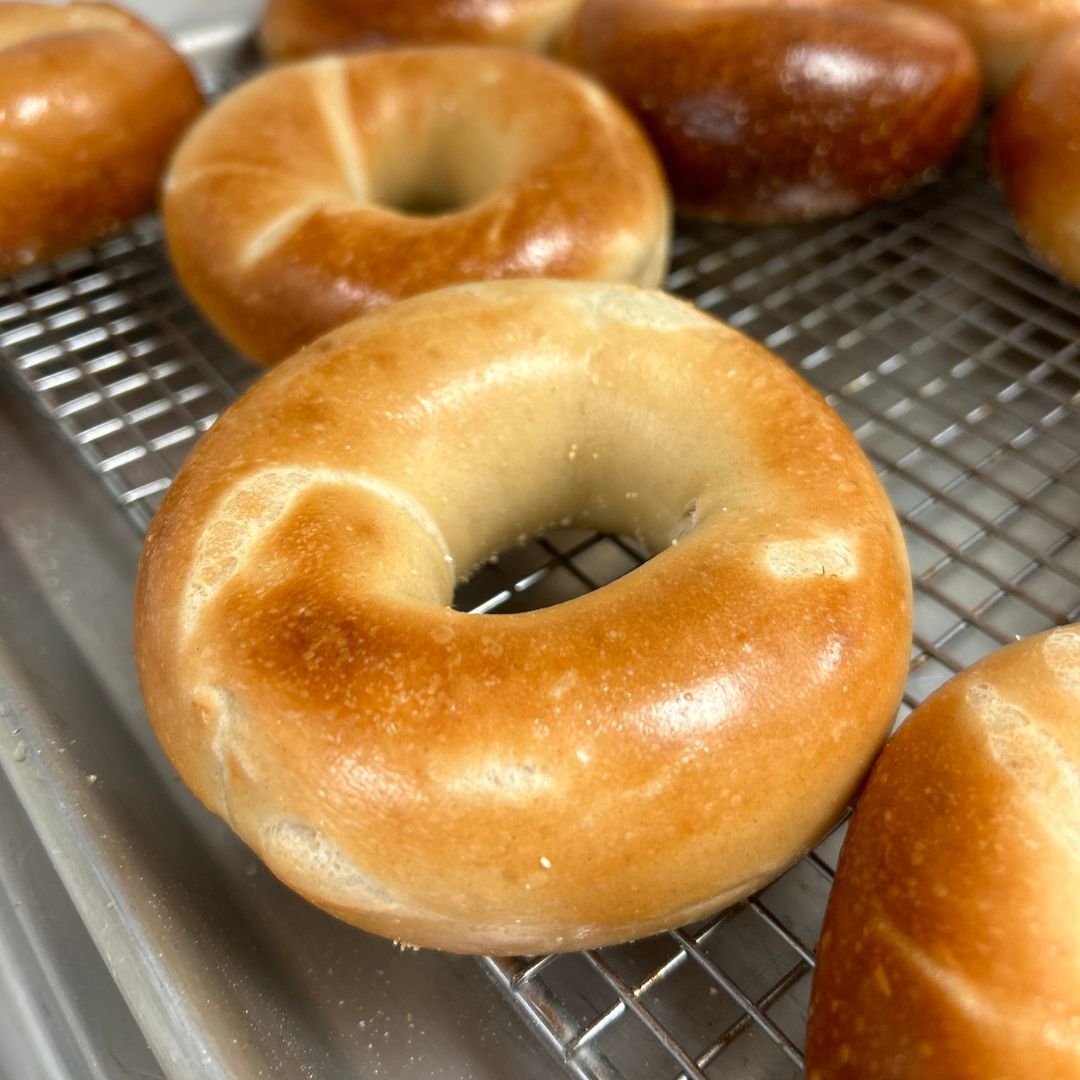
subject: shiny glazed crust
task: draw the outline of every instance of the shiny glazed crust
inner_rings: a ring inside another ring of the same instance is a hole
[[[974,54],[961,33],[942,18],[878,0],[600,0],[585,0],[568,27],[561,48],[564,57],[600,78],[638,116],[662,157],[678,207],[689,214],[731,221],[797,221],[850,212],[875,201],[900,194],[924,180],[953,152],[973,120],[980,90]]]
[[[594,946],[650,933],[723,907],[766,883],[817,841],[841,812],[884,740],[899,700],[910,646],[911,584],[898,525],[873,470],[848,431],[815,392],[766,350],[680,301],[630,286],[521,280],[454,287],[403,301],[334,331],[270,373],[222,417],[187,462],[151,527],[139,571],[136,648],[147,708],[161,742],[185,781],[292,887],[345,921],[406,942],[456,951],[527,953]],[[491,554],[560,521],[636,535],[658,555],[638,571],[578,600],[520,615],[466,615],[448,608],[455,584]]]
[[[399,50],[316,60],[277,69],[248,83],[213,107],[184,140],[172,164],[163,201],[170,254],[187,290],[228,338],[259,363],[278,361],[334,326],[401,297],[453,283],[489,278],[543,276],[658,283],[666,267],[671,212],[659,163],[633,120],[599,87],[555,63],[528,54],[487,48],[447,47]],[[445,209],[443,213],[414,213],[414,206]]]
[[[916,710],[884,751],[857,806],[844,847],[818,951],[807,1045],[808,1080],[1076,1080],[1080,1075],[1080,777],[1080,627],[1072,625],[1008,646],[961,673]]]
[[[1000,97],[1036,52],[1074,23],[1080,21],[1080,0],[907,0],[950,19],[964,31],[976,49],[987,89],[993,98]]]
[[[386,0],[268,0],[260,30],[262,49],[274,59],[295,59],[332,51],[377,48],[401,44],[474,44],[497,45],[545,51],[578,0]]]
[[[178,136],[202,107],[200,93],[184,62],[160,35],[126,12],[109,4],[76,3],[61,7],[30,3],[0,3],[0,206],[0,274],[5,275],[103,238],[154,207],[161,173]]]
[[[1035,252],[1063,277],[1080,286],[1080,25],[1062,35],[1038,54],[1002,100],[994,119],[991,142],[991,163],[1001,181],[1011,211],[1022,234]]]

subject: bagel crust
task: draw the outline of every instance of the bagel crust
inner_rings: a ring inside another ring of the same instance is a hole
[[[877,0],[584,0],[568,27],[560,49],[565,57],[603,82],[638,116],[662,158],[678,209],[695,216],[735,222],[801,221],[852,212],[881,199],[896,197],[929,178],[957,147],[974,120],[980,87],[975,55],[960,30],[939,15]]]
[[[492,278],[544,276],[658,284],[666,269],[670,224],[669,202],[659,163],[634,121],[603,90],[561,65],[523,53],[491,48],[449,47],[399,50],[316,60],[277,69],[246,84],[212,108],[183,142],[173,162],[163,202],[170,255],[188,292],[229,340],[257,362],[275,363],[339,324],[399,298],[453,283]]]
[[[273,59],[296,59],[333,51],[377,48],[402,44],[476,44],[495,45],[545,51],[578,0],[390,0],[268,0],[260,30],[262,49]]]
[[[945,17],[961,28],[976,49],[986,87],[991,97],[1000,97],[1036,53],[1072,25],[1080,21],[1080,0],[906,0],[911,3]]]
[[[324,337],[265,377],[222,417],[188,460],[152,525],[139,569],[136,648],[147,709],[164,748],[187,783],[292,887],[347,922],[411,943],[462,952],[529,953],[604,945],[679,924],[734,902],[782,872],[835,822],[883,742],[898,705],[910,648],[911,582],[897,522],[873,470],[848,430],[813,390],[766,350],[679,300],[627,286],[519,280],[457,287],[400,302]],[[582,598],[522,615],[469,615],[449,608],[455,585],[492,554],[559,522],[636,536],[657,555],[640,569]]]
[[[154,208],[161,175],[178,136],[203,106],[200,93],[184,61],[159,34],[127,12],[107,3],[74,3],[59,7],[49,4],[0,2],[0,207],[0,275],[6,275],[101,239]]]
[[[962,672],[915,710],[885,749],[856,808],[843,849],[817,955],[806,1053],[808,1080],[1077,1080],[1080,1076],[1080,784],[1080,625],[1051,631],[1001,649]]]
[[[1039,53],[1006,93],[994,117],[991,140],[991,159],[1019,230],[1033,250],[1065,279],[1080,287],[1080,25],[1073,26]]]

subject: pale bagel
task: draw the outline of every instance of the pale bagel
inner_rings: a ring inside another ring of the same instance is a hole
[[[458,951],[510,953],[576,949],[643,935],[725,906],[763,885],[814,844],[841,813],[884,740],[899,700],[910,648],[911,584],[898,524],[872,468],[847,429],[814,391],[768,351],[681,301],[625,286],[523,280],[458,287],[403,301],[326,336],[264,378],[221,418],[187,462],[150,529],[140,569],[135,635],[148,715],[184,780],[290,885],[343,920],[411,943]],[[519,615],[465,615],[449,608],[455,584],[487,556],[560,521],[637,536],[657,557],[616,583],[567,603]]]

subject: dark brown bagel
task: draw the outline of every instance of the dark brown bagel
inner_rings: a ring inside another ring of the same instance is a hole
[[[638,115],[661,155],[679,208],[691,214],[731,221],[796,221],[843,213],[898,194],[925,180],[954,150],[972,122],[980,90],[975,54],[961,32],[942,17],[878,0],[586,0],[570,24],[561,48],[565,57],[596,75]]]

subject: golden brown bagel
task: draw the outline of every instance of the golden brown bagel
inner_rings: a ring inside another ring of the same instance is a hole
[[[149,532],[138,580],[136,647],[147,708],[161,742],[184,779],[287,883],[336,916],[381,934],[444,950],[525,953],[593,946],[646,934],[722,907],[763,885],[818,840],[844,807],[886,735],[900,696],[910,643],[910,577],[896,521],[874,472],[849,432],[812,389],[764,349],[679,300],[627,286],[518,280],[445,289],[395,304],[324,337],[264,378],[221,418],[184,467]],[[559,521],[635,535],[658,555],[641,569],[584,598],[520,615],[465,615],[449,608],[455,584],[491,554]]]
[[[1080,286],[1080,23],[1039,52],[1001,102],[992,127],[991,158],[1020,231],[1037,254],[1065,278]]]
[[[292,59],[346,49],[376,48],[400,44],[490,44],[545,51],[578,0],[372,0],[268,0],[259,34],[265,53],[276,59]]]
[[[184,62],[162,37],[127,12],[106,3],[75,3],[59,7],[45,4],[0,2],[0,276],[103,238],[154,207],[161,172],[177,138],[201,107],[200,93]]]
[[[671,213],[660,167],[636,125],[607,93],[560,65],[528,54],[485,48],[406,49],[316,60],[281,68],[248,83],[209,111],[183,142],[172,165],[163,202],[169,250],[184,285],[225,336],[259,363],[276,362],[334,326],[398,298],[452,283],[489,278],[543,276],[659,283],[666,266]]]
[[[1080,1073],[1080,627],[1072,625],[1006,647],[961,673],[916,710],[885,749],[857,806],[844,846],[818,952],[806,1054],[809,1080],[1078,1080]]]
[[[567,59],[596,75],[639,117],[661,155],[680,211],[730,221],[797,221],[850,212],[875,201],[900,194],[924,180],[953,152],[973,120],[979,89],[976,60],[963,34],[941,17],[876,0],[585,0],[568,27],[561,49]]]
[[[1080,0],[906,0],[949,19],[963,29],[976,49],[988,91],[995,99],[1003,93],[1036,52],[1072,24],[1080,21]]]

